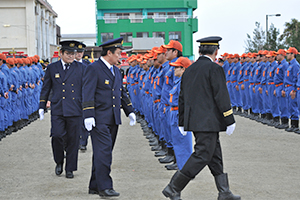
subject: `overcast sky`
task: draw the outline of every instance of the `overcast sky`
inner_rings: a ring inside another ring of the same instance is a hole
[[[285,22],[290,22],[293,17],[300,21],[300,0],[288,0],[286,1],[280,0],[213,0],[198,0],[198,9],[194,11],[194,17],[198,17],[198,32],[194,34],[194,41],[200,38],[208,36],[220,36],[224,39],[221,42],[220,53],[226,52],[242,54],[245,50],[246,33],[249,33],[252,37],[252,33],[255,27],[255,21],[260,22],[264,30],[266,29],[266,14],[275,14],[280,13],[281,17],[269,17],[269,27],[272,22],[279,29],[281,34],[283,32]],[[57,23],[61,28],[61,33],[64,34],[87,33],[96,33],[95,23],[96,25],[95,8],[95,0],[48,0],[57,14],[58,14]],[[197,59],[198,55],[198,45],[195,41],[194,46],[194,53]]]

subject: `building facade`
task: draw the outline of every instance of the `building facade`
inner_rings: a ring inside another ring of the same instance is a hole
[[[54,49],[56,49],[57,44],[56,23],[57,14],[52,8],[50,4],[45,0],[0,0],[0,34],[0,51],[11,51],[13,47],[15,51],[21,51],[30,56],[37,54],[43,59],[51,57]]]
[[[97,8],[97,41],[98,45],[110,39],[120,37],[124,38],[123,47],[132,48],[132,38],[162,37],[166,45],[171,40],[178,40],[183,46],[183,56],[193,58],[193,33],[198,32],[198,19],[193,17],[193,12],[197,7],[197,0],[145,0],[141,1],[129,0],[96,0]]]

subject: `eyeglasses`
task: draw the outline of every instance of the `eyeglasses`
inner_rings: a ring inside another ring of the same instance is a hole
[[[75,56],[75,52],[69,52],[65,51],[65,54],[68,56]]]

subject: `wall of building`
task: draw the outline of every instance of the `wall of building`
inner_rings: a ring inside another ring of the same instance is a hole
[[[42,58],[47,58],[51,56],[50,45],[56,45],[56,22],[55,24],[56,13],[53,13],[48,10],[45,5],[42,5],[43,0],[1,0],[0,3],[0,49],[1,52],[6,51],[11,51],[13,47],[15,51],[22,51],[30,56],[37,54]]]
[[[141,32],[142,37],[162,37],[153,32],[163,32],[166,45],[171,38],[172,33],[174,37],[174,32],[180,36],[178,39],[183,45],[183,55],[192,58],[193,56],[193,33],[198,32],[198,19],[193,17],[193,12],[197,7],[197,0],[163,0],[165,1],[157,0],[145,0],[137,2],[134,0],[97,0],[97,33],[98,31],[97,43],[100,44],[106,39],[115,38],[125,35],[122,33],[129,33],[130,37],[134,38],[139,37],[136,33]],[[132,42],[124,40],[123,46],[128,47],[132,47]],[[103,34],[106,38],[100,35]]]

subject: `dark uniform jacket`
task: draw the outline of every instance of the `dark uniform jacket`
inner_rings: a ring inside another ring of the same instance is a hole
[[[121,118],[120,109],[122,107],[127,117],[133,110],[132,105],[123,87],[121,74],[119,70],[116,66],[113,66],[115,77],[101,59],[97,59],[99,60],[89,65],[86,69],[84,74],[83,93],[83,110],[84,118],[94,117],[97,123],[109,124],[113,125],[117,125],[121,124]]]
[[[198,132],[214,132],[225,131],[227,127],[235,122],[232,112],[230,100],[226,84],[226,80],[223,68],[206,57],[202,56],[188,68],[187,68],[182,77],[181,88],[179,99],[179,126],[184,126],[184,130]]]
[[[75,61],[71,64],[67,72],[63,70],[62,62],[60,60],[51,64],[47,67],[46,73],[44,79],[44,83],[41,91],[40,100],[40,108],[45,109],[49,94],[52,88],[51,107],[51,115],[61,115],[66,117],[75,116],[82,116],[82,83],[83,73],[85,68],[83,64]]]

